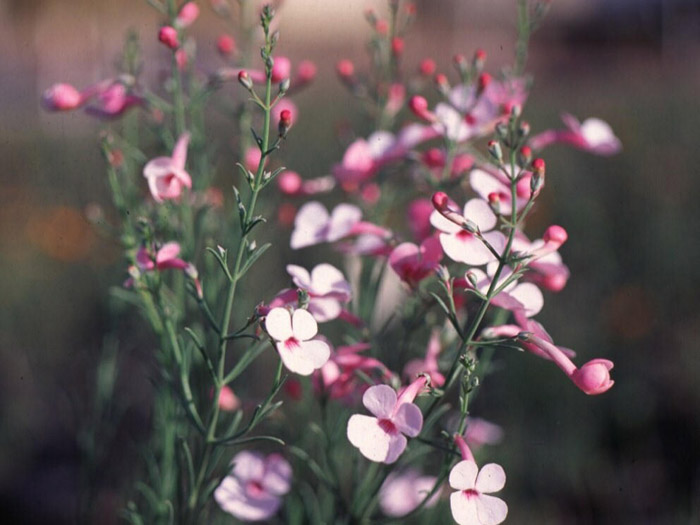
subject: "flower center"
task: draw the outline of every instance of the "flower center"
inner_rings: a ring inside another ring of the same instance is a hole
[[[379,419],[378,424],[381,429],[388,434],[394,434],[398,433],[397,429],[393,422],[391,420],[387,419]]]
[[[476,490],[474,489],[467,489],[462,491],[463,495],[468,499],[471,499],[479,497],[480,493]]]
[[[461,230],[455,235],[462,241],[468,240],[473,238],[473,234],[470,233],[465,230]]]
[[[252,497],[259,497],[264,493],[264,489],[261,483],[256,480],[252,480],[254,481],[249,481],[246,485],[246,492]]]
[[[299,341],[295,338],[293,337],[289,337],[285,342],[285,346],[287,350],[292,351],[297,349],[301,346],[300,345]]]

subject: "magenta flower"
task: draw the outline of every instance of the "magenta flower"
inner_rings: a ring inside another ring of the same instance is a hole
[[[180,198],[184,187],[191,188],[192,184],[191,177],[185,169],[187,154],[187,149],[190,137],[189,133],[184,133],[178,140],[175,146],[171,157],[158,157],[151,160],[144,167],[143,174],[148,182],[149,189],[154,199],[158,202]]]
[[[611,361],[604,359],[593,359],[579,368],[556,346],[550,342],[529,332],[522,332],[518,337],[525,343],[531,343],[549,356],[552,361],[567,375],[578,388],[588,395],[596,395],[604,393],[612,387],[614,382],[610,377],[610,371],[614,365]]]
[[[290,245],[293,250],[325,242],[334,242],[349,235],[354,225],[361,221],[362,213],[358,207],[348,204],[340,204],[329,214],[325,207],[318,202],[312,201],[303,205],[299,210],[295,218],[295,226],[291,238]]]
[[[431,216],[431,224],[441,232],[439,236],[440,242],[446,255],[455,261],[471,265],[479,266],[495,260],[495,256],[476,235],[467,231],[456,223],[454,218],[447,219],[445,211],[436,210]],[[497,224],[497,218],[487,203],[480,199],[472,199],[465,204],[463,214],[449,210],[449,214],[464,223],[469,221],[481,231],[484,238],[499,252],[505,247],[505,237],[501,232],[493,230]]]
[[[128,92],[126,87],[120,82],[115,82],[110,85],[98,91],[93,99],[93,103],[85,108],[85,112],[93,116],[104,119],[112,119],[121,116],[125,111],[134,106],[140,105],[144,103],[143,99]]]
[[[44,93],[42,99],[42,104],[44,108],[50,111],[67,111],[75,109],[79,107],[85,103],[87,99],[84,95],[73,86],[65,83],[58,83],[48,88]]]
[[[544,305],[544,297],[538,287],[532,283],[520,283],[516,280],[508,284],[502,291],[492,298],[492,304],[501,308],[511,311],[517,315],[522,315],[528,318],[534,316],[541,311]],[[469,271],[471,279],[466,278],[466,286],[479,290],[482,294],[486,294],[492,282],[498,263],[495,261],[487,266],[487,272],[485,273],[478,269],[473,269]],[[505,266],[495,287],[500,287],[513,272],[510,268]]]
[[[294,284],[308,293],[310,297],[308,311],[313,315],[317,322],[326,322],[338,318],[342,311],[342,304],[351,301],[351,288],[341,272],[331,265],[323,263],[316,266],[310,273],[301,266],[293,265],[287,265],[287,271],[292,277]]]
[[[198,17],[200,13],[199,7],[196,2],[190,1],[183,5],[178,14],[175,21],[175,25],[178,27],[183,28],[190,27]]]
[[[381,166],[389,160],[388,154],[395,145],[395,139],[392,133],[384,131],[377,131],[366,139],[358,139],[349,146],[343,157],[342,162],[333,166],[332,172],[334,176],[346,191],[354,191],[360,185],[372,177]]]
[[[412,243],[403,243],[394,248],[389,256],[389,263],[391,267],[403,281],[412,287],[417,286],[419,282],[434,272],[441,260],[443,255],[439,240],[434,237],[428,237],[418,246]]]
[[[380,507],[385,515],[392,517],[400,517],[414,510],[430,492],[435,484],[437,478],[433,476],[421,476],[417,470],[409,469],[399,474],[391,473],[381,486],[379,496]],[[441,496],[438,490],[425,504],[425,508],[433,507]]]
[[[504,470],[500,465],[492,463],[483,466],[480,470],[474,460],[466,459],[456,464],[450,472],[449,483],[452,488],[458,490],[450,495],[450,504],[453,517],[459,525],[496,525],[502,523],[506,518],[508,510],[506,503],[501,499],[487,494],[500,491],[505,486],[506,476]]]
[[[168,242],[155,252],[155,258],[145,246],[141,246],[136,255],[136,262],[139,268],[143,271],[171,269],[186,269],[190,264],[177,257],[180,252],[180,245],[175,242]]]
[[[372,461],[390,464],[396,461],[406,448],[407,442],[406,436],[415,437],[420,433],[423,423],[423,417],[419,408],[411,402],[427,383],[427,379],[423,376],[406,387],[398,397],[394,389],[386,385],[378,385],[369,388],[363,396],[363,404],[375,417],[356,414],[350,417],[347,428],[347,436],[352,445],[358,448],[365,457]]]
[[[419,374],[425,373],[429,375],[432,384],[440,388],[445,382],[445,377],[439,370],[438,356],[441,351],[440,336],[440,329],[433,330],[426,350],[426,354],[424,359],[414,359],[408,362],[405,366],[403,372],[404,377],[411,379],[415,378]]]
[[[570,273],[568,267],[563,263],[561,255],[557,251],[558,247],[554,241],[550,238],[549,243],[543,239],[530,242],[525,235],[519,232],[512,243],[513,250],[522,254],[530,254],[534,257],[527,262],[528,272],[523,276],[527,280],[533,282],[539,286],[548,290],[555,292],[561,291],[565,286],[568,280]]]
[[[316,335],[318,330],[316,321],[308,311],[301,309],[296,309],[291,315],[289,310],[285,308],[274,308],[267,315],[265,321],[265,328],[270,336],[275,341],[275,345],[286,368],[295,373],[302,375],[309,375],[315,370],[322,367],[328,360],[330,356],[330,347],[323,341],[311,339]]]
[[[224,511],[243,521],[260,521],[269,519],[276,514],[282,503],[282,496],[290,491],[292,471],[288,462],[280,454],[272,454],[266,457],[256,452],[243,451],[237,454],[232,460],[233,468],[231,472],[222,482],[214,492],[214,498]]]
[[[549,130],[530,138],[529,145],[536,151],[555,143],[564,143],[594,154],[605,156],[616,154],[621,150],[621,142],[615,135],[609,124],[600,119],[592,118],[587,119],[581,123],[574,116],[564,113],[561,117],[568,130]]]

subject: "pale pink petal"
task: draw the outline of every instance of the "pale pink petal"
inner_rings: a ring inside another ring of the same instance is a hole
[[[449,97],[450,103],[460,111],[464,112],[474,105],[475,97],[475,89],[474,85],[459,84],[450,91]]]
[[[371,157],[373,159],[379,158],[394,145],[395,139],[392,133],[385,131],[377,131],[369,136],[367,140]]]
[[[264,489],[272,494],[280,496],[289,492],[291,485],[292,470],[290,465],[280,454],[273,454],[267,457],[265,468],[265,472],[261,479],[261,483]]]
[[[304,268],[300,266],[290,264],[286,266],[286,271],[291,276],[294,283],[297,287],[307,290],[311,289],[311,278],[309,272]]]
[[[295,217],[295,227],[291,237],[290,245],[292,249],[298,249],[304,247],[313,245],[325,241],[324,235],[324,231],[328,224],[329,218],[329,213],[323,205],[316,201],[312,201],[305,204],[300,208]]]
[[[265,470],[265,462],[263,457],[257,453],[246,451],[242,451],[235,456],[232,461],[233,467],[232,474],[239,480],[243,482],[251,480],[257,480],[262,478]]]
[[[276,346],[281,359],[286,368],[292,372],[305,376],[311,374],[317,369],[323,366],[330,356],[330,349],[328,345],[322,341],[305,341],[294,344],[288,344],[285,342],[278,342]]]
[[[482,494],[476,500],[477,514],[479,521],[482,525],[497,525],[501,523],[506,519],[508,511],[506,503],[499,498]]]
[[[415,405],[411,403],[404,403],[397,409],[395,414],[391,419],[399,431],[410,437],[416,437],[420,432],[423,425],[423,416],[421,410]]]
[[[306,341],[314,337],[318,331],[317,323],[313,317],[307,310],[302,309],[298,309],[294,311],[292,318],[292,328],[293,336],[300,341]]]
[[[481,468],[478,474],[475,485],[476,490],[482,493],[491,493],[501,491],[505,485],[506,479],[506,475],[503,468],[499,465],[494,463],[489,463]]]
[[[172,172],[173,166],[172,159],[169,157],[157,157],[150,160],[144,167],[143,174],[147,179],[158,178],[166,176]]]
[[[265,328],[272,338],[278,341],[285,341],[293,336],[291,316],[288,310],[284,308],[279,307],[271,310],[267,315],[265,321]]]
[[[455,521],[460,525],[483,525],[480,521],[477,512],[476,502],[479,496],[474,495],[468,495],[461,491],[459,492],[454,492],[450,497],[450,503],[452,515]]]
[[[501,197],[500,205],[501,213],[508,215],[512,212],[511,199],[511,194],[509,186],[500,181],[493,175],[483,170],[475,169],[470,172],[470,184],[473,190],[483,199],[488,200],[488,194],[495,193]]]
[[[181,170],[184,170],[186,162],[187,156],[187,150],[190,138],[190,134],[186,132],[181,135],[178,140],[174,147],[172,155],[172,162],[175,167]]]
[[[344,155],[342,161],[342,165],[344,169],[350,169],[356,171],[365,171],[371,169],[373,164],[372,151],[368,143],[363,139],[358,139],[349,146]]]
[[[577,118],[572,115],[568,113],[562,113],[561,118],[565,125],[572,131],[579,133],[581,125]]]
[[[364,456],[372,461],[378,462],[382,462],[387,458],[391,438],[386,432],[379,427],[377,419],[373,417],[356,414],[349,418],[347,429],[347,435],[348,439],[353,446],[357,447]]]
[[[434,110],[438,123],[434,125],[436,130],[443,134],[449,139],[455,142],[461,142],[465,140],[469,137],[469,129],[464,120],[463,115],[448,104],[442,103],[438,103]]]
[[[478,472],[478,467],[474,461],[466,460],[462,460],[453,467],[449,476],[449,483],[452,488],[459,490],[463,490],[474,489]]]
[[[443,249],[446,255],[455,261],[471,265],[478,266],[485,264],[495,259],[495,257],[481,241],[474,236],[465,231],[457,234],[440,234],[439,238]]]
[[[326,239],[329,243],[340,239],[348,234],[354,225],[362,219],[362,211],[356,206],[348,204],[340,204],[334,208],[330,220]]]
[[[168,242],[163,245],[158,251],[156,255],[156,263],[160,264],[168,260],[176,258],[180,252],[180,245],[176,242]]]
[[[259,521],[268,519],[274,515],[281,505],[281,501],[279,497],[265,493],[260,494],[255,497],[251,497],[246,491],[245,487],[234,476],[228,476],[224,480],[214,492],[214,498],[222,509],[224,511],[243,521]]]
[[[312,292],[319,295],[324,295],[332,293],[336,293],[349,300],[351,291],[350,285],[345,279],[343,274],[336,268],[329,264],[324,263],[316,266],[311,272]]]
[[[402,434],[398,433],[390,436],[387,454],[383,462],[387,464],[391,464],[395,462],[400,456],[404,451],[407,445],[407,438]]]
[[[531,317],[540,312],[544,305],[544,299],[542,293],[538,287],[531,283],[523,283],[518,285],[507,293],[523,305],[525,311],[524,312],[527,317]]]
[[[478,198],[469,200],[465,205],[464,210],[464,216],[468,219],[477,224],[481,231],[488,231],[494,228],[497,223],[497,218],[486,201]]]
[[[185,187],[192,188],[192,183],[191,178],[188,172],[187,172],[182,169],[174,169],[171,174],[180,181]]]
[[[363,404],[371,413],[377,417],[382,419],[390,417],[397,403],[397,396],[394,389],[387,385],[375,385],[366,390],[363,396]]]
[[[342,306],[337,299],[330,297],[325,298],[323,297],[318,298],[316,297],[311,297],[308,306],[308,310],[313,316],[318,323],[328,322],[337,318],[342,314]]]
[[[430,224],[435,228],[443,232],[448,233],[459,233],[463,229],[458,225],[451,221],[446,218],[435,209],[430,216]]]
[[[581,134],[591,147],[595,147],[613,142],[617,140],[609,124],[602,120],[597,118],[588,118],[581,125],[580,132]]]

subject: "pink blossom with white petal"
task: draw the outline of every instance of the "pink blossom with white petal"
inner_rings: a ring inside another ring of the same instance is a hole
[[[282,504],[282,497],[289,492],[291,485],[292,469],[288,462],[279,454],[272,454],[266,457],[256,452],[244,451],[237,454],[232,460],[233,470],[224,479],[214,492],[214,497],[222,510],[243,521],[260,521],[269,519],[276,514]]]
[[[446,255],[455,261],[476,266],[482,265],[495,260],[495,256],[478,237],[477,235],[469,232],[445,217],[443,212],[437,210],[430,216],[431,224],[441,232],[439,236],[440,242]],[[500,231],[492,231],[497,225],[497,218],[487,203],[480,199],[472,199],[464,205],[463,218],[476,225],[484,237],[499,254],[505,246],[506,242],[505,236]]]
[[[148,182],[149,189],[154,199],[159,202],[166,200],[179,199],[182,194],[184,187],[188,188],[192,187],[191,177],[185,169],[187,154],[187,149],[190,137],[189,133],[184,133],[178,140],[175,146],[171,157],[157,157],[148,162],[144,168],[143,173]]]
[[[433,476],[423,476],[416,469],[408,469],[398,474],[392,472],[386,479],[380,488],[379,499],[380,508],[385,515],[392,517],[400,517],[414,510],[432,490],[436,482],[437,478]],[[436,491],[425,504],[424,508],[431,508],[436,504],[440,496],[440,491]]]
[[[303,205],[299,210],[295,218],[295,226],[291,238],[290,245],[293,250],[325,242],[335,242],[349,235],[355,225],[361,221],[362,213],[358,207],[348,204],[338,204],[330,214],[322,204],[316,201],[312,201]]]
[[[342,162],[333,166],[332,173],[337,180],[346,191],[355,191],[363,183],[372,178],[378,169],[389,159],[385,154],[395,146],[395,139],[392,133],[384,131],[379,131],[372,134],[366,139],[357,139],[347,149],[343,157]]]
[[[292,277],[294,283],[297,287],[306,291],[309,295],[308,311],[313,315],[317,322],[326,322],[338,318],[343,310],[342,304],[351,301],[351,287],[341,272],[330,264],[322,263],[313,268],[310,273],[301,266],[293,265],[287,265],[286,270]]]
[[[458,490],[450,495],[450,504],[453,517],[459,525],[496,525],[501,523],[506,519],[508,510],[506,503],[498,497],[488,495],[499,491],[505,486],[506,476],[502,467],[494,463],[490,463],[479,469],[477,465],[473,460],[465,459],[456,464],[450,472],[449,483],[452,488]]]
[[[358,448],[363,455],[368,459],[375,462],[394,463],[405,450],[407,443],[407,437],[415,437],[420,433],[423,423],[422,413],[418,407],[412,403],[415,397],[426,385],[427,379],[423,376],[416,380],[403,390],[399,397],[394,389],[386,385],[378,385],[369,388],[363,396],[363,404],[375,417],[356,414],[349,419],[347,429],[347,436],[352,445]]]
[[[496,306],[512,311],[517,315],[521,314],[529,318],[539,313],[544,305],[544,299],[542,293],[534,283],[520,283],[516,280],[508,284],[502,291],[492,298],[491,303]],[[477,283],[473,286],[470,280],[466,278],[466,286],[474,287],[483,294],[487,293],[493,280],[498,264],[494,261],[488,265],[486,273],[478,269],[470,269],[471,278]],[[512,272],[510,268],[504,267],[495,286],[500,287],[511,276]]]
[[[317,322],[307,310],[297,309],[291,314],[289,309],[279,307],[271,310],[265,318],[265,328],[270,336],[274,340],[281,359],[286,368],[295,373],[302,375],[310,375],[315,370],[322,367],[328,360],[330,356],[330,348],[326,342],[319,340],[311,340],[318,332]]]
[[[534,283],[539,286],[553,292],[561,291],[565,286],[570,275],[568,267],[564,264],[561,256],[557,250],[561,243],[550,238],[548,242],[543,239],[530,242],[524,234],[518,232],[513,241],[512,247],[514,251],[523,254],[530,254],[534,256],[527,261],[528,271],[523,278]]]

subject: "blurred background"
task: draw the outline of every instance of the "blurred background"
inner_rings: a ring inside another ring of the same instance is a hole
[[[540,319],[559,344],[576,349],[582,361],[601,356],[615,361],[615,387],[604,396],[589,398],[576,389],[553,367],[517,354],[503,357],[504,368],[487,380],[473,410],[504,427],[504,443],[489,450],[489,459],[507,465],[508,484],[503,494],[510,507],[509,523],[643,524],[700,523],[700,247],[700,146],[700,3],[696,0],[557,0],[531,44],[528,68],[536,80],[525,113],[534,131],[561,127],[559,112],[567,111],[583,119],[593,115],[609,122],[624,145],[622,153],[606,159],[557,145],[547,151],[547,187],[533,221],[538,225],[557,223],[568,229],[570,241],[560,250],[573,275],[562,293],[548,297]],[[114,328],[108,290],[126,277],[115,242],[97,234],[83,216],[87,205],[109,203],[98,135],[101,124],[79,112],[50,116],[38,107],[42,91],[59,80],[81,87],[110,75],[129,27],[140,32],[148,77],[156,79],[167,55],[155,40],[160,18],[141,0],[0,0],[0,397],[0,514],[14,523],[71,523],[77,503],[81,461],[80,432],[89,416],[96,367],[105,334]],[[383,1],[287,0],[281,10],[281,54],[314,60],[320,69],[316,82],[296,98],[301,115],[288,144],[289,165],[307,177],[324,175],[344,151],[332,138],[340,123],[349,120],[357,106],[335,78],[334,63],[348,57],[365,69],[364,44],[370,34],[362,12],[371,6],[384,13]],[[417,21],[406,41],[404,67],[416,67],[422,58],[433,57],[441,70],[449,70],[452,55],[486,49],[491,72],[512,61],[515,38],[515,1],[417,0]],[[149,382],[139,363],[147,348],[139,347],[139,327],[126,325],[119,332],[133,334],[120,343],[120,367],[134,373],[119,375],[116,392],[128,400],[97,500],[107,510],[122,506],[116,491],[137,455],[131,443],[145,428]],[[203,14],[191,32],[196,36],[201,67],[209,72],[218,66],[214,39],[226,29],[202,1]],[[232,166],[235,151],[223,145],[220,152]]]

